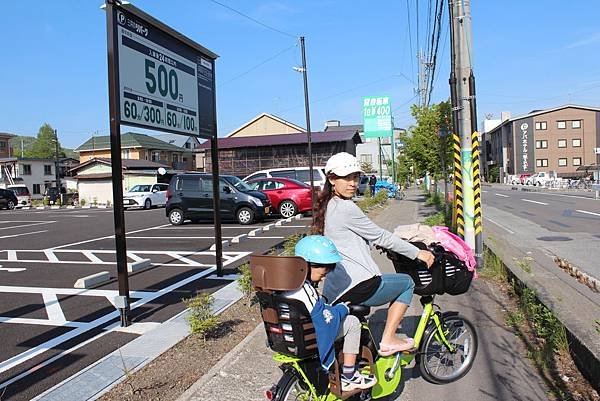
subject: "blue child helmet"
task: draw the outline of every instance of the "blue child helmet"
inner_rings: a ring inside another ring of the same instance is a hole
[[[325,264],[332,264],[340,262],[342,258],[333,242],[327,237],[320,235],[311,235],[303,238],[295,245],[295,255],[301,257],[310,263]]]

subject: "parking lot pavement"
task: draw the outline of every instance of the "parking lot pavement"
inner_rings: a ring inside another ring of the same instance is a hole
[[[2,399],[19,400],[29,399],[138,336],[135,332],[116,331],[119,316],[112,299],[119,293],[116,277],[112,210],[94,209],[86,210],[38,210],[0,213],[0,274],[0,340],[4,346],[0,348],[0,391],[7,390]],[[181,299],[193,296],[200,290],[214,292],[230,282],[231,276],[221,279],[215,276],[215,253],[209,249],[214,243],[214,227],[210,223],[169,226],[163,209],[149,211],[133,210],[126,212],[128,262],[150,258],[151,268],[131,275],[129,282],[132,304],[131,319],[139,327],[151,327],[169,319],[184,309]],[[225,273],[230,273],[253,252],[264,253],[288,236],[307,229],[309,219],[301,219],[282,225],[274,220],[251,226],[223,224],[222,237],[229,239],[238,238],[239,242],[223,248],[223,262]],[[111,281],[90,291],[72,288],[77,278],[108,270]],[[254,231],[254,237],[239,236]]]

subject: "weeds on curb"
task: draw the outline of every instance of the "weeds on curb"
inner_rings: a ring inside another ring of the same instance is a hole
[[[485,278],[491,278],[498,279],[502,281],[507,281],[508,276],[507,271],[503,264],[501,259],[487,248],[484,251],[484,264],[483,269],[478,269],[478,273]]]
[[[513,258],[515,264],[525,272],[529,274],[532,274],[531,258],[526,257],[521,259],[515,258]]]
[[[283,250],[282,256],[293,256],[295,253],[295,247],[297,243],[300,239],[304,237],[304,234],[295,234],[288,237],[283,244],[284,252]]]
[[[219,325],[219,318],[213,313],[212,308],[214,301],[212,294],[206,293],[199,293],[196,297],[183,300],[183,301],[190,310],[190,313],[188,319],[192,333],[201,335],[205,343],[208,336]]]
[[[382,206],[387,203],[388,199],[387,191],[384,189],[379,190],[375,196],[371,196],[367,197],[365,194],[365,198],[361,200],[356,203],[359,208],[364,212],[366,212],[376,206]]]
[[[238,285],[243,294],[245,302],[244,303],[249,307],[253,304],[254,298],[254,288],[252,284],[252,280],[250,268],[249,263],[245,263],[238,268],[240,274],[238,280],[237,278]]]

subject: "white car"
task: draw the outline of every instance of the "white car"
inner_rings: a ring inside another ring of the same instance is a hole
[[[154,206],[166,206],[166,197],[168,186],[168,184],[163,184],[157,183],[155,184],[142,184],[134,185],[129,191],[125,192],[123,198],[124,208],[126,209],[132,207],[140,207],[145,209],[149,209]]]
[[[290,178],[310,185],[310,171],[308,167],[291,167],[287,168],[276,168],[258,171],[244,178],[243,181],[247,182],[254,179],[265,178]],[[313,166],[313,181],[315,187],[323,188],[326,178],[323,166]]]
[[[543,187],[547,186],[547,185],[551,179],[548,173],[544,172],[538,172],[527,178],[526,183],[526,185],[530,185]]]
[[[12,185],[8,185],[6,188],[13,191],[17,197],[18,203],[15,207],[26,207],[31,206],[31,195],[27,186],[23,184],[16,184]]]

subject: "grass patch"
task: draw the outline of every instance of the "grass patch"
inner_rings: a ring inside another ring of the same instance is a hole
[[[521,259],[515,258],[513,259],[515,263],[520,269],[529,274],[532,274],[531,258],[525,257]]]
[[[361,200],[356,203],[363,212],[367,212],[374,207],[378,206],[382,206],[386,204],[388,200],[388,195],[386,190],[382,189],[382,190],[378,191],[375,196],[365,197]]]
[[[424,219],[423,223],[430,226],[443,226],[450,227],[452,223],[452,211],[450,206],[448,209],[448,214],[445,213],[445,205],[444,198],[440,192],[434,192],[430,193],[425,193],[426,199],[425,204],[428,206],[434,206],[438,213],[431,215]]]
[[[446,221],[444,212],[442,211],[438,211],[438,212],[424,219],[423,223],[426,225],[431,226],[442,226],[446,225]]]
[[[503,281],[507,281],[508,277],[507,271],[501,259],[487,248],[485,248],[484,253],[484,261],[483,268],[477,270],[481,277],[486,278],[497,279]]]

